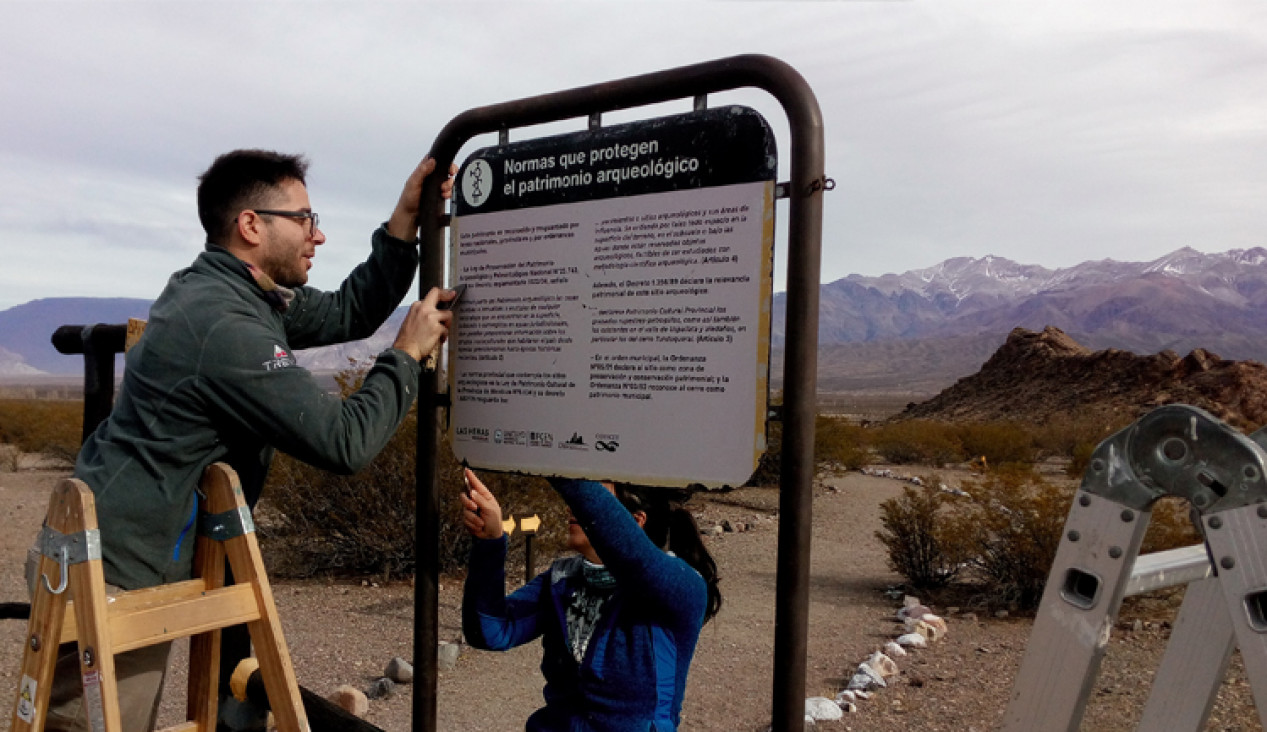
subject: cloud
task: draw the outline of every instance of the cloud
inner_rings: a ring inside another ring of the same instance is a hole
[[[825,200],[823,278],[921,269],[950,257],[989,254],[1056,268],[1089,259],[1147,260],[1186,245],[1209,251],[1258,246],[1267,227],[1267,102],[1251,92],[1267,86],[1267,14],[1257,2],[1002,3],[943,0],[936,2],[798,2],[266,3],[0,3],[0,226],[0,308],[23,302],[34,281],[31,246],[58,263],[59,276],[38,286],[48,294],[84,294],[103,278],[134,297],[155,295],[169,272],[187,264],[202,242],[191,204],[196,175],[220,152],[247,145],[309,154],[313,202],[336,235],[319,256],[317,284],[334,283],[363,254],[365,233],[389,214],[402,181],[445,123],[466,109],[743,53],[764,53],[783,59],[803,74],[819,98],[827,133],[827,172],[838,186]],[[741,102],[761,110],[780,137],[781,177],[787,176],[787,125],[778,104],[765,92],[747,90],[715,95],[714,104]],[[689,109],[690,99],[657,107],[604,114],[608,123]],[[583,119],[512,133],[512,140],[581,126]],[[463,155],[491,141],[473,140]]]

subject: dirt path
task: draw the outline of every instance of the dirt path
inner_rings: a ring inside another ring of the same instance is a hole
[[[707,539],[721,569],[725,605],[720,615],[705,628],[690,677],[682,727],[683,731],[756,732],[769,726],[777,527],[775,490],[753,488],[695,501],[702,526],[726,520],[752,528]],[[899,580],[885,566],[883,551],[875,537],[880,502],[901,492],[901,482],[851,473],[815,491],[807,695],[833,696],[861,660],[899,632],[892,615],[900,603],[883,592]],[[1029,633],[1029,620],[957,613],[933,606],[948,617],[951,632],[943,642],[898,661],[903,673],[853,714],[818,729],[886,731],[910,730],[996,730]],[[393,656],[412,654],[412,589],[403,583],[384,587],[339,584],[283,582],[274,588],[300,683],[323,694],[343,683],[365,688]],[[539,646],[530,645],[502,655],[464,648],[455,669],[440,674],[438,729],[499,732],[521,729],[524,718],[540,704]],[[1126,730],[1134,728],[1174,612],[1167,602],[1127,606],[1113,638],[1083,729]],[[0,601],[25,600],[20,563],[45,509],[49,490],[62,473],[46,471],[0,472]],[[1239,659],[1235,659],[1207,730],[1260,730]],[[25,624],[0,620],[0,699],[13,699]],[[368,720],[392,732],[410,730],[411,687],[403,687],[390,698],[371,702]],[[457,639],[460,582],[448,579],[442,585],[441,638]],[[182,708],[182,673],[172,674],[161,723],[171,723]]]

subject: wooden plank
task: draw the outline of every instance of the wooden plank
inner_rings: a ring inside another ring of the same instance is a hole
[[[192,636],[190,644],[190,662],[187,692],[187,718],[197,723],[200,729],[209,731],[217,729],[219,693],[219,677],[221,661],[221,631],[214,630]],[[223,544],[208,537],[199,535],[196,540],[195,563],[194,570],[197,580],[206,591],[213,591],[224,587],[226,554]],[[252,607],[257,611],[252,594]]]
[[[26,732],[44,727],[44,715],[49,702],[58,646],[54,640],[66,614],[67,593],[53,594],[37,579],[19,679],[17,695],[10,729],[14,732]],[[68,528],[75,530],[82,525],[82,504],[79,491],[82,484],[72,480],[63,480],[55,488],[50,500],[46,521],[49,526],[63,530]],[[59,584],[60,568],[54,560],[42,556],[37,568],[37,576],[47,576],[55,587]]]
[[[107,616],[115,654],[225,627],[232,624],[247,623],[260,617],[254,593],[249,586],[234,586],[211,591],[203,591],[200,580],[181,585],[197,584],[196,595],[190,595],[184,586],[181,592],[165,592],[160,594],[168,599],[164,603],[154,604],[147,597],[144,604],[128,603],[126,594],[108,598]],[[61,642],[74,642],[78,636],[78,621],[68,615],[63,625]]]
[[[306,732],[309,727],[269,582],[254,531],[224,542],[235,582],[249,586],[254,592],[261,615],[260,619],[252,622],[248,626],[273,711],[277,728],[282,732]],[[208,467],[203,481],[207,510],[214,514],[235,510],[246,505],[238,477],[227,465],[216,463]]]
[[[20,732],[42,729],[48,704],[59,642],[78,642],[90,728],[115,732],[121,729],[114,664],[114,654],[192,635],[188,721],[164,732],[214,731],[218,707],[220,629],[245,623],[250,630],[276,723],[280,732],[307,732],[308,723],[254,531],[220,542],[199,538],[194,580],[128,592],[107,598],[100,557],[70,565],[63,583],[63,567],[55,560],[42,556],[38,571],[62,588],[55,593],[40,584],[33,598],[28,638],[11,729]],[[51,528],[69,537],[97,527],[92,492],[79,480],[65,480],[55,489],[46,521]],[[237,474],[219,462],[207,469],[202,483],[208,512],[247,511]],[[225,558],[233,567],[237,584],[224,586]]]

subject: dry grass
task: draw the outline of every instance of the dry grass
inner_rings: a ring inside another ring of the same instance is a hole
[[[0,399],[0,443],[13,445],[23,452],[48,454],[59,458],[73,460],[78,453],[83,423],[83,400],[17,399]]]

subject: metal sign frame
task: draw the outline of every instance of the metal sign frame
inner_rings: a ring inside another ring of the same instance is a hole
[[[688,98],[701,107],[707,94],[752,86],[768,92],[783,106],[791,134],[788,231],[787,299],[785,334],[784,387],[776,599],[772,729],[776,732],[803,731],[808,617],[819,283],[821,270],[822,194],[825,189],[823,120],[817,100],[804,78],[787,63],[764,55],[743,55],[472,109],[453,118],[439,133],[429,153],[440,170],[447,170],[464,144],[474,136],[550,122],[587,117],[597,127],[602,113]],[[417,437],[416,566],[414,656],[416,676],[412,711],[413,729],[434,732],[437,722],[437,672],[439,578],[438,547],[440,509],[436,469],[439,433],[433,411],[447,401],[440,392],[436,372],[421,377]],[[421,216],[420,294],[444,283],[446,215]],[[420,211],[441,212],[440,175],[424,180]]]

